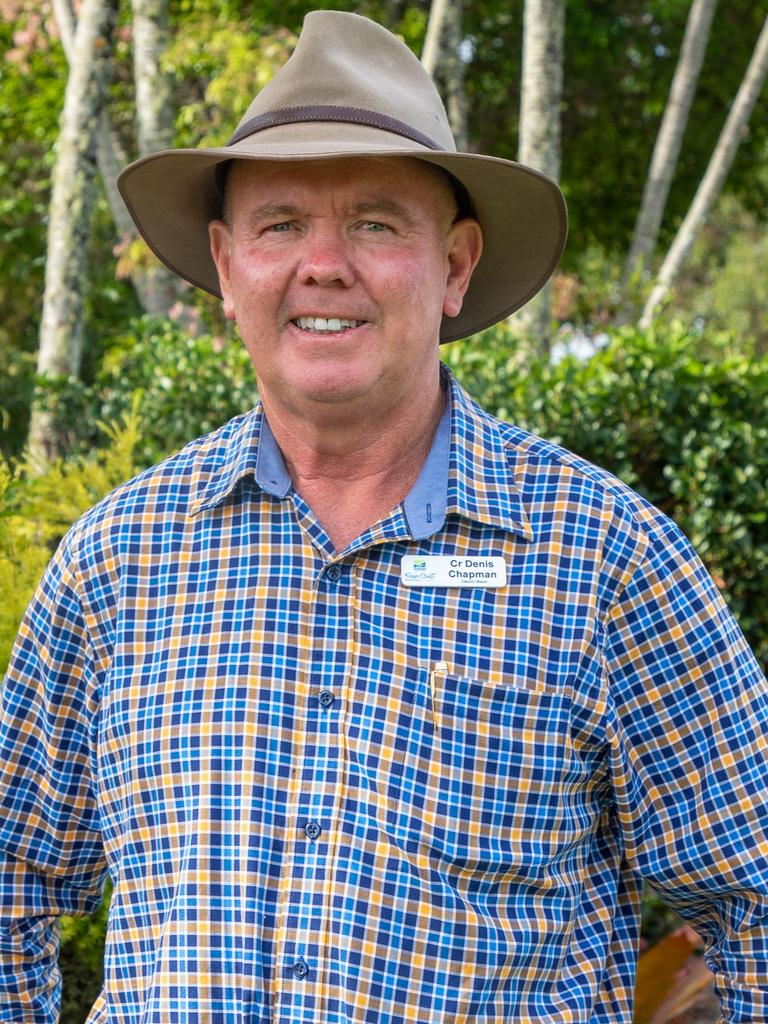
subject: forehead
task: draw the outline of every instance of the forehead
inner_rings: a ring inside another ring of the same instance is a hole
[[[342,158],[330,160],[282,162],[234,160],[227,177],[227,195],[230,203],[258,198],[260,202],[278,201],[289,196],[316,195],[322,192],[332,192],[355,200],[391,196],[419,207],[425,212],[442,211],[453,199],[451,187],[441,171],[426,162],[408,158],[388,157],[384,158]]]

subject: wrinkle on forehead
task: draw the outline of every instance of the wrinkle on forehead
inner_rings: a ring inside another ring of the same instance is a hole
[[[305,185],[312,177],[328,179],[332,171],[336,172],[340,189],[358,181],[371,180],[372,188],[371,196],[352,204],[348,211],[352,215],[371,215],[379,213],[400,217],[409,228],[415,223],[412,215],[406,207],[390,195],[376,194],[383,185],[381,180],[390,172],[392,188],[398,189],[398,179],[406,178],[417,179],[429,186],[429,212],[436,212],[446,231],[455,220],[458,208],[456,198],[447,178],[440,168],[414,158],[369,156],[317,161],[298,161],[280,165],[264,161],[234,160],[225,184],[222,218],[231,228],[233,175],[235,180],[259,180],[267,187],[271,178],[289,190],[293,182]],[[301,206],[279,201],[267,202],[249,212],[249,221],[254,222],[261,217],[274,215],[288,219],[303,212]],[[295,175],[296,167],[310,174]]]

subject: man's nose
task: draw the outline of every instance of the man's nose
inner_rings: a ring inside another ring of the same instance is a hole
[[[305,239],[298,269],[298,276],[301,284],[316,284],[324,286],[339,285],[350,288],[354,282],[355,275],[351,260],[350,243],[338,230],[329,226],[312,230]]]

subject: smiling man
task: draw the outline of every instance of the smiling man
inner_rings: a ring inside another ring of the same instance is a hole
[[[120,186],[139,228],[158,255],[181,276],[221,297],[251,356],[259,385],[258,406],[123,486],[84,516],[64,539],[25,617],[4,687],[0,731],[0,1021],[53,1023],[57,1015],[56,919],[96,908],[107,873],[113,882],[103,990],[89,1018],[92,1024],[475,1024],[631,1024],[642,884],[646,879],[701,931],[729,1023],[767,1020],[768,884],[766,821],[768,690],[754,658],[699,560],[673,523],[609,474],[480,410],[439,362],[439,345],[500,320],[536,293],[557,263],[566,234],[563,198],[554,183],[515,163],[456,151],[439,98],[416,58],[386,30],[350,13],[311,13],[293,57],[252,103],[227,147],[154,153],[125,169]]]
[[[211,244],[227,316],[235,320],[256,369],[264,412],[286,461],[292,481],[339,552],[406,496],[421,470],[445,404],[439,373],[439,335],[442,318],[457,315],[481,250],[481,231],[475,218],[456,219],[457,206],[447,179],[436,169],[411,158],[360,158],[277,166],[242,161],[231,169],[227,184],[227,220],[210,223]]]

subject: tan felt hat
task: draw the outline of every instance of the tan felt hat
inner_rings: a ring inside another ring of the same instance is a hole
[[[307,15],[295,52],[251,104],[226,147],[167,150],[141,157],[122,172],[117,184],[138,229],[157,256],[176,274],[213,294],[220,295],[216,270],[209,249],[207,223],[221,215],[222,198],[216,167],[233,159],[280,161],[314,160],[364,155],[414,157],[444,168],[466,188],[484,236],[484,250],[457,318],[443,318],[441,342],[463,337],[498,322],[533,298],[553,272],[563,249],[567,230],[566,206],[559,186],[538,172],[515,162],[489,156],[457,152],[443,104],[427,72],[406,45],[386,29],[357,14],[318,10]]]

